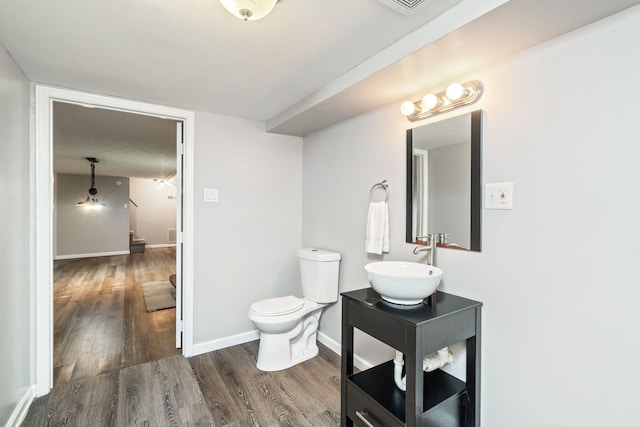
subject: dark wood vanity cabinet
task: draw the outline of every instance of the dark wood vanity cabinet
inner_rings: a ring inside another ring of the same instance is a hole
[[[421,305],[413,306],[401,306],[385,302],[373,289],[368,288],[343,293],[341,391],[341,426],[412,426],[445,427],[480,427],[480,349],[481,303],[442,292],[436,292]],[[406,392],[399,391],[394,382],[394,365],[392,360],[358,373],[354,373],[353,361],[354,349],[354,327],[404,353],[406,374]],[[439,349],[466,340],[466,383],[441,370],[425,373],[422,368],[423,357]]]

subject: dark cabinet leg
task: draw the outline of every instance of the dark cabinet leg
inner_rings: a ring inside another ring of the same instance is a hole
[[[408,345],[405,356],[406,360],[406,387],[405,398],[406,406],[405,411],[406,425],[412,427],[418,425],[417,421],[422,420],[423,408],[424,378],[423,376],[422,351],[423,346],[421,334],[416,334],[414,329],[406,332],[408,335],[406,341]]]
[[[469,403],[470,407],[468,413],[470,418],[466,421],[465,425],[471,427],[480,427],[480,389],[481,345],[481,310],[478,306],[476,309],[476,327],[475,331],[476,335],[466,340],[466,350],[467,354],[466,365],[466,376],[467,392],[469,396]]]
[[[354,331],[353,327],[349,325],[348,318],[349,301],[343,301],[342,308],[342,340],[341,344],[342,348],[341,363],[341,426],[345,427],[349,427],[353,425],[352,421],[347,416],[347,401],[346,378],[353,374],[353,358],[354,344],[353,346]]]

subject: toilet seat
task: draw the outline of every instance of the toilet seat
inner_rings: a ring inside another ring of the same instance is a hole
[[[304,300],[291,295],[288,296],[266,299],[257,302],[251,305],[250,309],[255,313],[264,316],[279,316],[293,313],[301,309],[304,304]]]

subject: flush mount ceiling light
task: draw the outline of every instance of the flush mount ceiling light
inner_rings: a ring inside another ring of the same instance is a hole
[[[417,121],[442,113],[453,110],[462,106],[471,104],[477,101],[480,97],[482,93],[482,86],[479,81],[474,80],[464,83],[453,83],[448,86],[446,90],[435,94],[427,94],[419,101],[406,101],[402,103],[400,108],[403,115],[405,115],[409,121]]]
[[[91,168],[91,185],[89,189],[85,200],[77,203],[77,206],[85,207],[89,209],[98,209],[107,205],[100,202],[96,196],[98,192],[95,186],[95,164],[99,161],[95,158],[86,158],[90,162]]]
[[[245,21],[252,20],[257,20],[262,18],[269,14],[274,8],[276,4],[279,0],[220,0],[221,4],[233,15]]]

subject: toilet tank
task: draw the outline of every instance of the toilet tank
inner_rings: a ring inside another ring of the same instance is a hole
[[[326,250],[313,248],[298,249],[298,256],[303,296],[308,299],[320,303],[331,303],[338,301],[338,288],[339,266],[341,255],[338,253]]]

